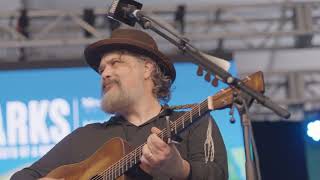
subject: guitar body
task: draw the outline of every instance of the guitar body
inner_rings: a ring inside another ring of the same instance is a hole
[[[114,163],[120,160],[123,156],[129,152],[129,147],[126,141],[125,141],[120,138],[113,138],[105,143],[103,146],[98,149],[95,153],[85,160],[78,163],[66,165],[61,166],[51,171],[46,177],[55,178],[59,179],[64,177],[64,180],[81,180],[100,179],[104,178],[95,176],[101,172],[102,172]],[[124,175],[116,179],[119,180],[128,180]]]

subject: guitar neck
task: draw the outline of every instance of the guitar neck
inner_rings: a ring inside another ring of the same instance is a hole
[[[199,104],[194,106],[190,111],[184,112],[184,114],[174,121],[170,121],[170,129],[166,128],[162,129],[160,133],[158,135],[160,138],[166,142],[168,138],[171,138],[178,135],[188,127],[198,120],[201,116],[212,110],[208,108],[208,101],[206,98],[206,100]],[[120,176],[123,174],[132,167],[140,162],[140,159],[142,155],[142,150],[143,146],[147,143],[143,143],[143,144],[139,146],[129,153],[123,157],[117,162],[111,166],[107,169],[107,175],[110,174],[116,175],[116,177]]]

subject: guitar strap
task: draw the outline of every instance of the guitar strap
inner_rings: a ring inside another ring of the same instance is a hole
[[[208,123],[208,127],[207,130],[206,139],[204,143],[205,161],[205,163],[208,163],[208,161],[212,162],[214,159],[214,153],[215,151],[214,144],[212,136],[212,120],[211,117]],[[170,109],[186,109],[191,108],[198,104],[185,104],[187,105],[170,106]]]
[[[212,135],[212,120],[210,119],[208,124],[207,133],[206,139],[204,145],[205,159],[205,163],[208,163],[208,161],[212,162],[214,159],[214,151],[215,151]]]

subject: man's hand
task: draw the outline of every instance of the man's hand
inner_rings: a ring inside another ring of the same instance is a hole
[[[140,167],[149,174],[153,175],[164,174],[172,178],[177,179],[185,179],[188,177],[190,170],[190,166],[188,162],[182,158],[179,152],[174,144],[168,144],[166,143],[156,135],[161,132],[158,128],[152,127],[151,132],[152,133],[147,140],[147,144],[143,147]]]

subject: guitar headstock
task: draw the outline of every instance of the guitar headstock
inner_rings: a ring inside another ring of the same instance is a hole
[[[229,87],[230,88],[224,89],[223,89],[219,92],[213,96],[209,96],[208,99],[208,108],[212,110],[215,109],[220,109],[228,107],[232,105],[233,101],[233,93],[236,92],[240,92],[238,89]],[[265,89],[263,74],[261,71],[259,71],[255,73],[248,76],[242,80],[241,81],[246,85],[256,91],[261,92],[259,93],[264,93]]]
[[[219,86],[218,85],[218,81],[220,78],[216,75],[215,75],[199,65],[198,67],[197,74],[199,76],[203,76],[205,72],[205,74],[204,78],[207,82],[211,82],[211,84],[215,87]],[[230,63],[226,60],[213,56],[204,53],[200,53],[212,62],[218,66],[226,71],[230,68]],[[211,79],[211,75],[212,76],[214,77],[212,81]]]

